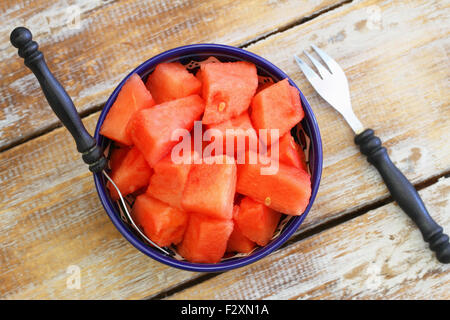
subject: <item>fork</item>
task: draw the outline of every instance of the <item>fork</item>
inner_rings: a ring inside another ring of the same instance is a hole
[[[429,214],[422,200],[414,187],[394,164],[389,157],[386,148],[382,146],[382,142],[374,133],[372,129],[366,129],[356,116],[351,105],[350,92],[347,78],[343,70],[338,63],[322,50],[313,44],[313,49],[323,62],[325,66],[304,50],[304,52],[316,69],[318,74],[296,55],[294,57],[298,65],[312,86],[320,96],[342,115],[355,133],[354,141],[359,146],[361,153],[367,157],[368,162],[375,166],[385,183],[393,198],[418,227],[422,234],[424,240],[429,243],[430,249],[435,252],[438,260],[443,263],[450,263],[450,245],[448,235],[443,233],[443,228],[436,223]]]

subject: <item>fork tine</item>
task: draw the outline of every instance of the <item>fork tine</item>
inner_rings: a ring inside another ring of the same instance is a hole
[[[302,71],[305,75],[309,82],[314,85],[314,83],[321,81],[321,79],[307,64],[296,55],[294,55],[294,57],[298,65]]]
[[[320,75],[323,80],[325,77],[330,76],[330,72],[318,61],[312,56],[307,52],[305,50],[304,53],[306,55],[316,68]]]
[[[344,72],[337,62],[333,59],[327,54],[322,50],[316,46],[314,45],[310,45],[319,56],[327,66],[330,71],[334,74],[335,73],[341,72],[344,73]]]

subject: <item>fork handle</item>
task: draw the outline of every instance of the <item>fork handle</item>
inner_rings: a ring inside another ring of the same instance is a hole
[[[374,165],[381,175],[393,198],[407,215],[413,220],[420,230],[425,241],[429,243],[430,249],[435,252],[438,260],[442,263],[450,263],[450,245],[448,235],[443,233],[443,228],[435,222],[429,214],[422,200],[414,187],[394,164],[389,157],[386,148],[382,146],[381,140],[375,136],[373,129],[367,129],[355,137],[355,143],[359,146],[362,153],[367,156],[368,162]]]
[[[10,40],[13,46],[19,49],[18,53],[20,57],[24,58],[24,63],[35,75],[50,106],[57,116],[72,135],[77,145],[77,149],[82,155],[84,162],[89,165],[89,168],[93,173],[102,171],[106,165],[106,160],[101,149],[97,144],[95,139],[87,132],[75,107],[70,97],[48,68],[43,55],[38,49],[38,44],[32,40],[32,35],[30,31],[23,27],[17,27],[12,32],[10,36]]]

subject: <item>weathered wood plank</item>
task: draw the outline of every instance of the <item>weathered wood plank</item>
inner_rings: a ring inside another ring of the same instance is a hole
[[[355,109],[365,123],[374,128],[390,149],[392,158],[413,182],[417,183],[449,170],[450,150],[442,144],[449,139],[450,125],[449,95],[446,85],[449,76],[447,56],[448,42],[438,25],[446,19],[439,12],[438,4],[424,5],[418,1],[401,6],[383,2],[377,4],[382,11],[383,30],[363,28],[361,22],[375,4],[372,0],[352,3],[318,17],[307,23],[261,41],[248,49],[268,58],[291,75],[308,97],[318,118],[324,140],[325,166],[320,193],[312,211],[299,232],[387,196],[386,190],[377,174],[359,154],[353,143],[350,131],[341,118],[314,94],[292,60],[292,53],[300,53],[313,38],[342,64],[350,79]],[[0,154],[0,230],[1,252],[0,295],[5,298],[35,298],[39,297],[66,298],[138,298],[152,295],[197,276],[193,274],[166,267],[147,258],[126,242],[109,222],[98,201],[90,174],[82,163],[68,134],[61,128],[48,134],[6,151]],[[83,283],[80,290],[68,290],[66,268],[72,264],[80,266]],[[85,122],[92,133],[97,117],[97,113],[86,118]],[[339,42],[331,41],[342,27],[347,35]],[[396,81],[392,80],[392,70],[396,70]],[[384,41],[385,51],[378,48]],[[408,28],[412,34],[403,35]],[[425,87],[426,93],[418,95]]]
[[[251,0],[235,2],[231,0],[191,1],[145,1],[123,0],[119,1],[91,0],[70,1],[72,11],[68,10],[67,1],[58,2],[46,0],[33,1],[32,7],[24,0],[0,2],[0,12],[4,23],[0,31],[0,149],[22,140],[57,124],[57,120],[45,102],[36,81],[17,56],[17,50],[9,44],[9,35],[14,26],[24,25],[30,28],[44,53],[50,68],[72,97],[79,111],[85,111],[104,103],[118,82],[135,67],[147,59],[167,49],[193,43],[212,42],[238,45],[262,36],[290,23],[336,4],[338,0],[302,1],[267,1]],[[75,13],[79,10],[80,18],[78,29],[74,23],[70,24],[70,12]]]
[[[394,204],[389,204],[292,245],[250,266],[225,273],[169,297],[169,299],[450,299],[450,266],[439,263],[423,241],[421,234],[405,214]],[[437,183],[421,191],[421,195],[429,204],[430,212],[448,233],[450,229],[450,178],[443,178]]]
[[[305,94],[317,117],[323,139],[324,163],[323,179],[314,209],[305,221],[304,228],[375,202],[387,196],[386,189],[375,169],[368,164],[354,143],[351,129],[333,109],[317,95],[293,61],[293,54],[301,54],[313,43],[322,48],[342,66],[349,80],[353,109],[365,126],[374,129],[387,148],[391,158],[410,180],[416,183],[450,170],[450,148],[446,147],[446,141],[450,140],[450,91],[447,86],[450,75],[450,62],[448,58],[450,43],[449,32],[439,25],[450,21],[441,1],[354,1],[276,36],[265,39],[248,48],[275,63],[289,74]]]
[[[48,298],[53,299],[92,298],[140,298],[177,284],[181,281],[194,277],[194,273],[180,271],[156,262],[140,253],[122,237],[109,220],[98,199],[92,177],[75,151],[75,147],[65,129],[60,128],[46,135],[19,146],[0,156],[1,177],[0,184],[0,214],[1,218],[0,227],[0,265],[0,297],[11,299],[30,298],[35,299]],[[79,290],[68,288],[66,284],[70,275],[66,269],[72,265],[79,266],[81,273],[81,286]],[[89,130],[93,130],[97,115],[93,115],[84,120]]]

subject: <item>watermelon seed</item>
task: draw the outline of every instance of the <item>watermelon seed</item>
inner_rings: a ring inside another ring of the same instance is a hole
[[[221,112],[226,108],[226,103],[224,102],[220,102],[218,106],[218,110]]]
[[[271,202],[271,198],[270,197],[266,197],[265,200],[265,204],[266,206],[270,206]]]

